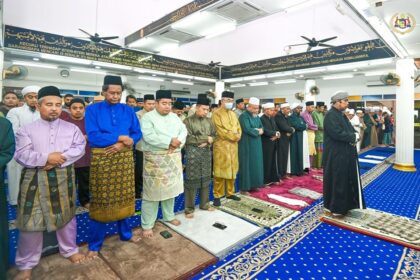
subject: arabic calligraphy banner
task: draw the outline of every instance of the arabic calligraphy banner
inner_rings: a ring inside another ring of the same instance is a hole
[[[109,55],[119,50],[118,48],[100,44],[95,44],[88,41],[54,34],[37,31],[7,25],[5,26],[4,47],[36,52],[90,60],[111,63],[167,72],[177,73],[201,77],[216,78],[217,74],[215,70],[206,65],[157,55],[153,55],[139,51],[124,49],[119,53],[111,57]]]
[[[383,40],[378,39],[367,41],[340,46],[292,55],[251,62],[247,63],[234,65],[226,69],[222,78],[232,78],[245,76],[287,71],[308,68],[354,62],[376,59],[395,57],[394,52],[384,44]]]
[[[162,28],[168,26],[177,21],[193,13],[202,9],[221,0],[196,0],[191,2],[161,18],[155,21],[134,33],[130,35],[125,38],[125,44],[127,45],[135,41],[153,33]]]

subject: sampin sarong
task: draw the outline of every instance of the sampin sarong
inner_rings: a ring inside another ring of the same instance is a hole
[[[168,153],[166,150],[161,152],[144,152],[143,190],[143,194],[142,199],[150,201],[161,201],[176,197],[183,192],[183,178],[182,169],[181,152]]]
[[[134,161],[132,149],[123,149],[115,154],[109,155],[105,155],[105,149],[99,148],[93,148],[90,170],[90,181],[89,185],[91,198],[89,210],[91,219],[101,222],[110,222],[120,220],[134,215],[135,211],[135,196]]]
[[[76,194],[75,179],[73,165],[62,168],[56,168],[46,171],[39,168],[25,168],[22,173],[20,187],[21,189],[19,194],[16,227],[22,231],[54,231],[63,227],[74,217],[76,209]]]

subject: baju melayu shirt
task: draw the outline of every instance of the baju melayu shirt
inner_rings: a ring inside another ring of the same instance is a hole
[[[126,135],[133,139],[135,145],[141,138],[142,134],[139,122],[135,113],[132,108],[124,104],[119,103],[117,104],[111,104],[106,101],[103,101],[86,107],[85,122],[89,145],[93,148],[104,148],[117,143],[119,136]]]

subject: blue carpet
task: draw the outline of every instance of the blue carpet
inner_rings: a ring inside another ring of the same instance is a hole
[[[268,232],[253,243],[249,244],[228,256],[211,268],[207,269],[195,277],[195,279],[222,279],[224,275],[235,275],[235,277],[246,279],[392,279],[403,253],[404,247],[383,241],[326,224],[317,222],[300,241],[293,246],[284,249],[279,245],[287,241],[293,234],[284,234],[283,240],[278,234],[283,228],[287,228],[298,220],[297,216],[294,221],[275,231]],[[385,172],[364,189],[364,193],[368,207],[408,217],[415,218],[420,205],[420,172],[407,173],[388,168]],[[415,164],[420,167],[420,151],[415,151]],[[301,218],[320,205],[316,204],[305,211],[300,216]],[[381,154],[389,153],[390,149],[387,149],[382,153],[379,147],[374,153]],[[279,242],[267,242],[278,238]],[[373,154],[371,149],[368,154]],[[303,221],[299,220],[300,226]]]

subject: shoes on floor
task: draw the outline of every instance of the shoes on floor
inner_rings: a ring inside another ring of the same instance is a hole
[[[232,195],[225,198],[230,199],[237,201],[240,201],[242,199],[237,196],[233,195]]]
[[[220,198],[214,198],[213,202],[213,206],[218,207],[222,206],[221,205]]]

